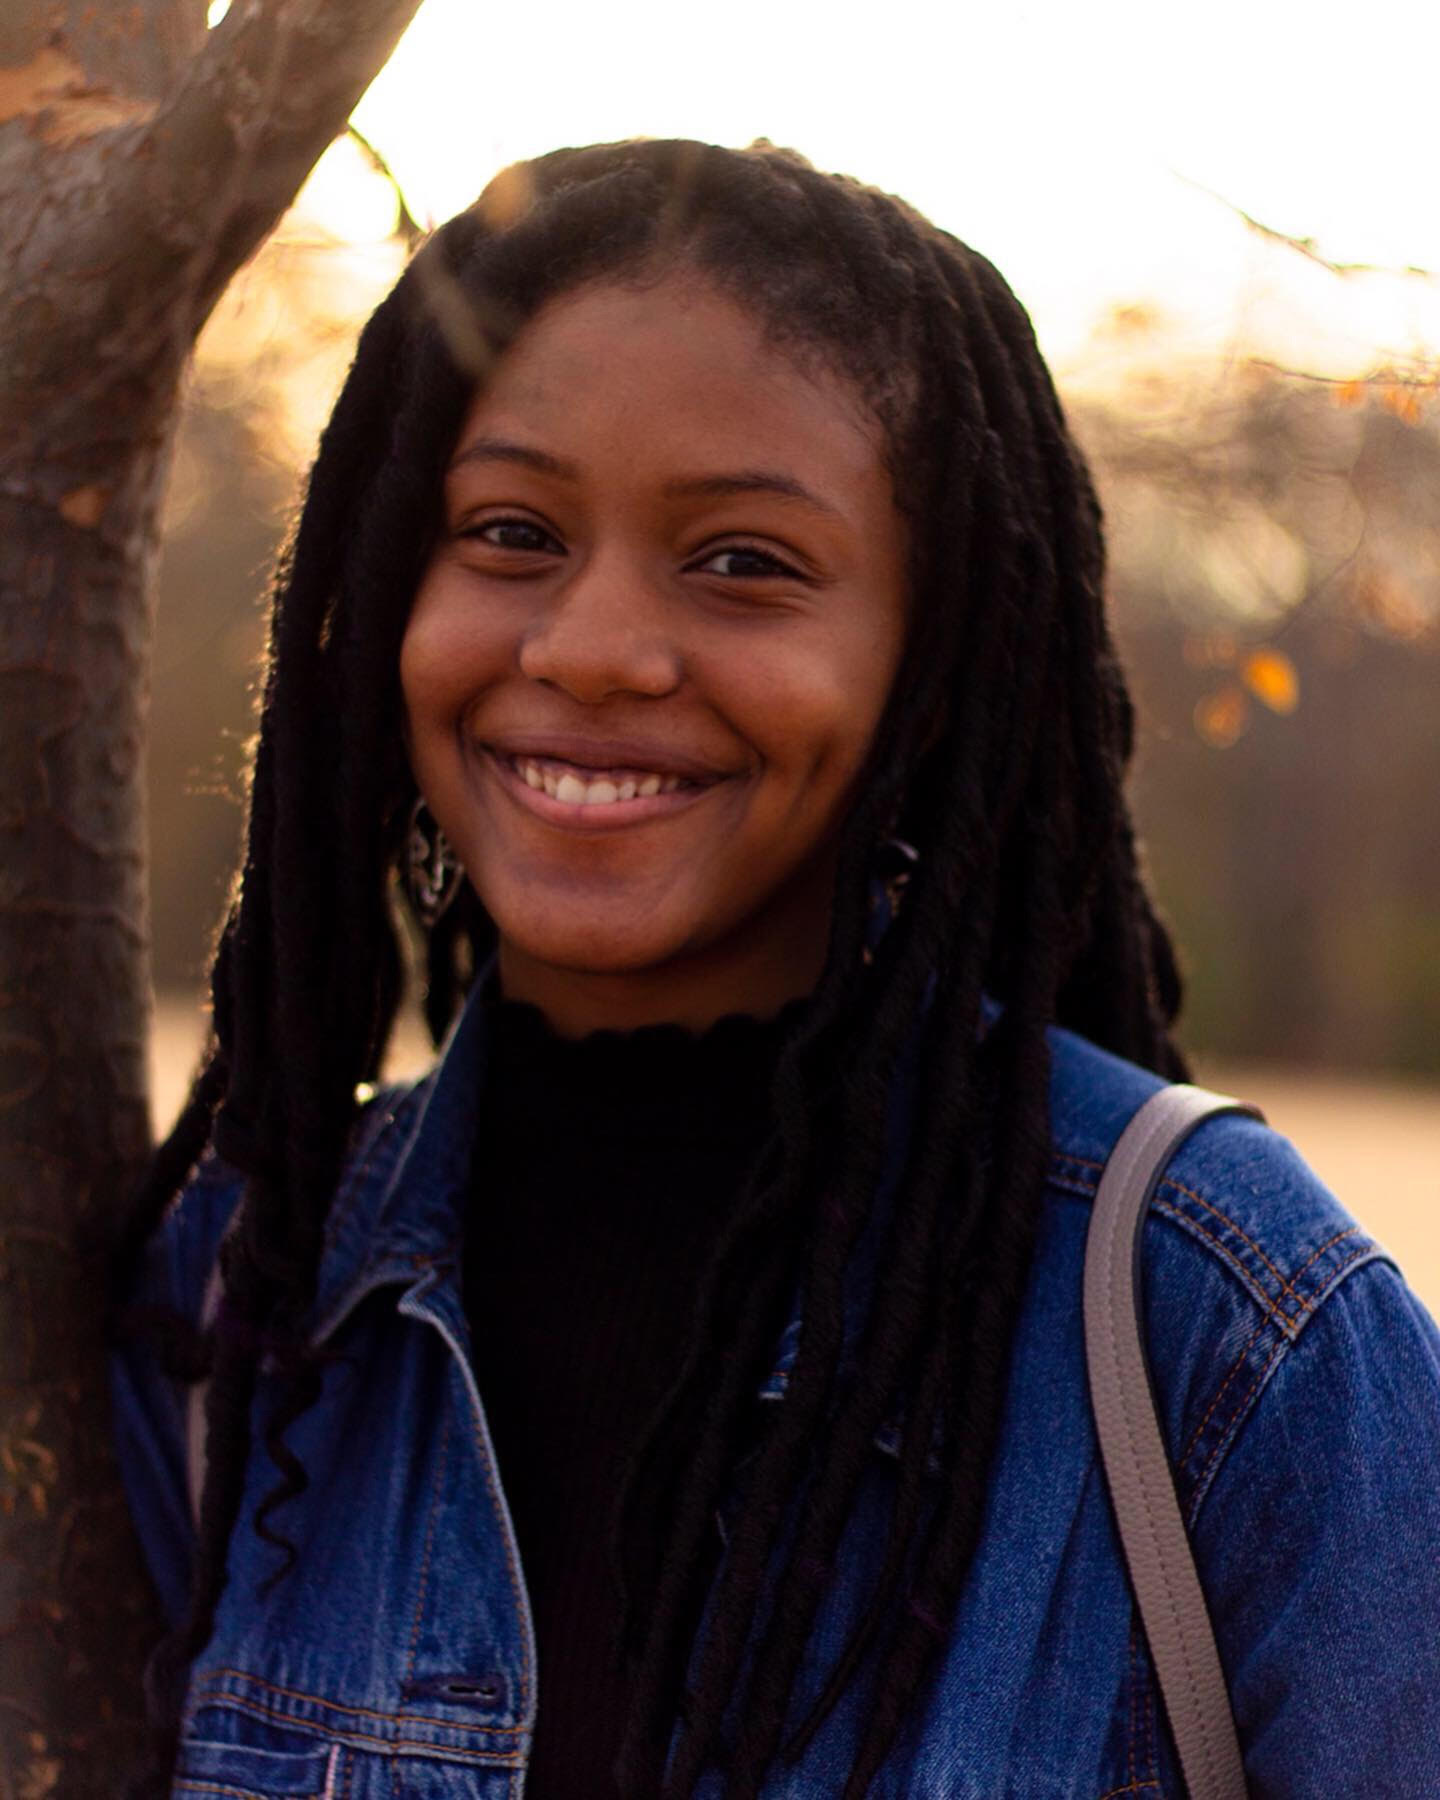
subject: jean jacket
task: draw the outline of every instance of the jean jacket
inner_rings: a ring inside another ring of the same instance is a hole
[[[276,1473],[258,1448],[213,1636],[192,1670],[175,1794],[217,1800],[519,1800],[536,1712],[545,1702],[516,1541],[470,1358],[457,1272],[485,1035],[483,1007],[470,1004],[434,1072],[411,1088],[383,1091],[364,1112],[330,1222],[314,1314],[314,1341],[325,1349],[323,1396],[288,1434],[310,1482],[275,1520],[300,1553],[292,1571],[267,1588],[280,1554],[256,1537],[252,1514]],[[1236,1716],[1250,1791],[1259,1800],[1440,1795],[1440,1336],[1382,1249],[1346,1215],[1283,1139],[1247,1117],[1207,1120],[1175,1156],[1143,1230],[1147,1325],[1160,1413]],[[1017,1331],[982,1540],[931,1684],[869,1791],[888,1800],[1176,1800],[1184,1792],[1124,1568],[1092,1428],[1082,1338],[1081,1285],[1085,1235],[1099,1172],[1122,1127],[1158,1079],[1060,1030],[1052,1034],[1052,1156],[1036,1254]],[[114,1361],[119,1449],[134,1514],[163,1602],[178,1615],[188,1583],[200,1438],[198,1398],[133,1346]],[[234,1172],[208,1155],[151,1243],[139,1297],[200,1317],[239,1184]],[[812,1696],[869,1589],[880,1553],[897,1439],[880,1433],[797,1684],[797,1710]],[[838,1796],[865,1711],[864,1682],[853,1683],[799,1762],[771,1773],[764,1800]],[[762,1399],[781,1404],[799,1322],[786,1330]],[[257,1420],[273,1401],[262,1376]]]

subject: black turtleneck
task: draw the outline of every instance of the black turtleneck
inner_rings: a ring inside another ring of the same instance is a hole
[[[615,1511],[628,1461],[676,1374],[694,1324],[694,1296],[764,1130],[773,1063],[795,1008],[769,1023],[729,1016],[698,1037],[674,1025],[559,1040],[534,1008],[501,1002],[491,1008],[491,1051],[465,1233],[464,1290],[478,1380],[521,1553],[538,1642],[538,1715],[526,1800],[604,1800],[615,1793],[611,1772],[627,1709],[618,1653],[619,1611],[611,1555]]]

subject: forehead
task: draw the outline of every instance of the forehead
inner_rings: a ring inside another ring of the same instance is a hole
[[[551,301],[517,336],[470,407],[458,447],[475,435],[528,435],[562,455],[566,446],[637,467],[650,462],[784,462],[801,478],[822,476],[845,485],[885,481],[882,434],[854,381],[832,369],[818,352],[780,342],[752,312],[696,275],[676,272],[643,282],[600,281]]]

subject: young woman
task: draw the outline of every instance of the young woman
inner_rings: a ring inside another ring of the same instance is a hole
[[[559,153],[510,171],[427,245],[365,330],[280,575],[243,877],[215,959],[215,1041],[135,1220],[117,1384],[120,1438],[138,1522],[174,1627],[150,1674],[174,1794],[378,1796],[1175,1796],[1183,1792],[1096,1457],[1079,1316],[1085,1229],[1099,1171],[1130,1114],[1183,1064],[1170,1039],[1179,982],[1140,878],[1122,790],[1132,716],[1103,618],[1100,515],[1022,311],[988,263],[899,203],[777,151],[644,142]],[[1263,1126],[1231,1116],[1202,1125],[1169,1169],[1144,1232],[1149,1341],[1161,1416],[1256,1796],[1423,1792],[1440,1778],[1440,1339],[1385,1257]],[[403,888],[425,935],[425,1009],[443,1055],[422,1083],[373,1090],[405,977],[392,902]]]

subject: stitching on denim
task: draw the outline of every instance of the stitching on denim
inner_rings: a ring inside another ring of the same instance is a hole
[[[1261,1247],[1224,1210],[1168,1175],[1162,1179],[1160,1186],[1172,1188],[1196,1202],[1225,1223],[1257,1256],[1279,1283],[1282,1291],[1293,1298],[1303,1313],[1313,1309],[1315,1299],[1307,1299],[1298,1289],[1299,1277],[1333,1244],[1359,1231],[1359,1227],[1352,1225],[1334,1234],[1322,1244],[1286,1279]],[[1052,1167],[1049,1178],[1057,1185],[1067,1186],[1072,1192],[1093,1195],[1097,1190],[1097,1183],[1059,1173]],[[1052,1161],[1064,1161],[1102,1174],[1105,1167],[1104,1163],[1063,1151],[1054,1151]],[[1160,1210],[1169,1210],[1172,1217],[1184,1222],[1221,1250],[1225,1248],[1196,1221],[1187,1218],[1179,1209],[1162,1205]],[[1235,1266],[1245,1272],[1241,1263],[1229,1252]]]
[[[291,1710],[263,1706],[216,1684],[218,1678],[233,1677],[282,1699],[296,1699],[333,1712],[395,1725],[426,1725],[448,1730],[472,1728],[456,1726],[453,1722],[423,1715],[392,1713],[335,1702],[309,1692],[280,1686],[238,1668],[220,1667],[206,1671],[207,1686],[200,1688],[188,1703],[187,1718],[192,1718],[203,1704],[220,1701],[230,1704],[247,1706],[265,1716],[299,1724]],[[490,1735],[522,1736],[524,1728],[496,1726],[474,1728]],[[384,1743],[390,1740],[375,1737],[371,1741]]]
[[[375,1132],[358,1167],[347,1177],[342,1188],[338,1190],[324,1228],[323,1243],[326,1250],[333,1249],[348,1221],[355,1204],[387,1133],[388,1125],[381,1125]]]
[[[1231,1251],[1201,1224],[1170,1203],[1157,1198],[1153,1203],[1155,1210],[1173,1218],[1191,1232],[1204,1238],[1214,1246],[1217,1253],[1228,1261],[1249,1281],[1253,1278]],[[1296,1295],[1300,1311],[1293,1315],[1285,1311],[1278,1300],[1266,1297],[1267,1316],[1278,1318],[1289,1329],[1286,1334],[1292,1338],[1297,1336],[1306,1316],[1316,1308],[1318,1295],[1311,1297]],[[1351,1226],[1334,1234],[1315,1250],[1291,1278],[1293,1282],[1338,1242],[1359,1232],[1359,1227]],[[1366,1253],[1370,1241],[1366,1239],[1352,1257],[1331,1272],[1330,1280],[1337,1278],[1355,1257]]]
[[[1277,1303],[1271,1302],[1220,1385],[1206,1412],[1183,1449],[1178,1460],[1182,1467],[1189,1458],[1234,1377],[1245,1364],[1254,1345],[1275,1317],[1280,1317],[1288,1324],[1297,1325],[1298,1321],[1281,1312]],[[1355,1233],[1359,1228],[1353,1226],[1334,1235],[1317,1249],[1295,1272],[1290,1281],[1295,1282],[1334,1244]],[[1319,1298],[1301,1296],[1297,1294],[1302,1319],[1316,1308]],[[1357,1250],[1356,1254],[1342,1264],[1336,1274],[1342,1273],[1364,1250]]]
[[[1260,1247],[1252,1241],[1235,1220],[1218,1207],[1167,1175],[1159,1185],[1172,1187],[1196,1200],[1223,1221],[1245,1242],[1250,1245],[1273,1272],[1284,1290],[1291,1291],[1301,1275],[1324,1251],[1336,1242],[1360,1229],[1352,1224],[1327,1240],[1286,1280]],[[1068,1184],[1074,1192],[1093,1194],[1098,1190],[1098,1182],[1057,1173],[1052,1167],[1049,1178],[1058,1184]],[[1095,1171],[1098,1177],[1106,1167],[1104,1163],[1062,1151],[1055,1151],[1053,1157]],[[1304,1305],[1303,1297],[1297,1291],[1294,1296]]]
[[[330,1729],[343,1731],[341,1742],[368,1750],[373,1747],[385,1755],[397,1758],[410,1753],[435,1762],[464,1764],[471,1767],[512,1768],[523,1765],[523,1753],[512,1749],[501,1749],[491,1752],[467,1750],[461,1747],[436,1744],[410,1738],[384,1738],[348,1726]],[[291,1715],[233,1695],[224,1695],[228,1705],[270,1722],[279,1722],[295,1728],[304,1724]],[[483,1729],[494,1735],[516,1735],[506,1728],[488,1727]],[[408,1720],[401,1723],[436,1722]]]
[[[1246,1363],[1253,1347],[1270,1325],[1276,1312],[1271,1308],[1266,1311],[1230,1369],[1225,1375],[1208,1408],[1181,1452],[1177,1462],[1182,1468],[1189,1459],[1235,1376]]]
[[[1142,1654],[1142,1666],[1144,1670],[1145,1708],[1145,1742],[1146,1748],[1145,1763],[1150,1781],[1159,1789],[1159,1776],[1156,1725],[1156,1680],[1154,1668],[1147,1655]]]
[[[1117,1800],[1115,1797],[1159,1789],[1158,1780],[1148,1779],[1143,1781],[1134,1782],[1107,1790],[1099,1796],[1099,1800]]]
[[[265,1800],[257,1788],[242,1788],[195,1778],[182,1778],[173,1791],[174,1795],[183,1797],[187,1793],[205,1794],[232,1797],[236,1800]],[[320,1790],[311,1790],[308,1800],[324,1800]],[[296,1796],[296,1800],[306,1800],[306,1796]]]
[[[497,1515],[504,1515],[504,1504],[495,1479],[496,1472],[480,1436],[478,1419],[471,1417],[470,1429],[491,1501]],[[517,1619],[526,1611],[519,1569],[516,1564],[513,1530],[500,1533],[504,1542],[507,1572]],[[527,1647],[522,1643],[520,1656],[521,1692],[520,1714],[523,1718],[529,1714],[530,1671]],[[520,1733],[523,1727],[510,1728],[512,1735]]]
[[[1220,1220],[1241,1239],[1275,1278],[1283,1292],[1290,1295],[1299,1304],[1303,1304],[1298,1295],[1273,1261],[1233,1219],[1194,1190],[1168,1175],[1161,1180],[1160,1186],[1170,1188],[1184,1195]]]
[[[448,1407],[445,1411],[441,1440],[436,1458],[436,1471],[432,1488],[430,1509],[416,1601],[409,1637],[401,1697],[409,1697],[423,1611],[428,1588],[429,1570],[434,1547],[436,1522],[439,1514],[444,1475],[447,1467],[450,1442],[453,1429],[453,1413]]]
[[[1170,1202],[1160,1198],[1158,1193],[1151,1203],[1152,1211],[1169,1217],[1209,1243],[1217,1255],[1232,1266],[1254,1293],[1256,1284],[1253,1273],[1213,1232]],[[1273,1314],[1288,1323],[1292,1322],[1289,1315],[1281,1310],[1277,1301],[1268,1295],[1264,1295],[1264,1302]]]
[[[413,1088],[390,1106],[365,1147],[363,1158],[358,1167],[347,1172],[326,1222],[323,1241],[327,1249],[337,1241],[342,1226],[346,1221],[382,1146],[407,1110],[413,1110]]]
[[[1272,1353],[1260,1368],[1253,1383],[1231,1413],[1195,1483],[1187,1510],[1187,1522],[1193,1524],[1199,1500],[1217,1460],[1232,1439],[1236,1428],[1245,1415],[1250,1402],[1282,1354],[1295,1340],[1288,1335],[1282,1335],[1277,1341]],[[1370,1242],[1366,1238],[1333,1273],[1332,1282],[1337,1281],[1347,1268],[1368,1254]],[[1308,1260],[1312,1262],[1329,1246],[1323,1246]],[[1351,1232],[1338,1233],[1332,1243]],[[1312,1300],[1306,1310],[1313,1310],[1315,1304]]]
[[[1066,1162],[1082,1167],[1094,1170],[1098,1173],[1104,1169],[1104,1163],[1090,1158],[1083,1157],[1071,1152],[1060,1150],[1052,1151],[1053,1160]]]
[[[1067,1186],[1073,1190],[1093,1197],[1098,1189],[1098,1176],[1104,1165],[1090,1162],[1063,1152],[1054,1152],[1052,1162],[1047,1174],[1047,1179],[1056,1185]],[[1097,1179],[1091,1179],[1065,1170],[1056,1166],[1061,1160],[1095,1170]]]
[[[1298,1280],[1317,1260],[1337,1243],[1360,1233],[1360,1227],[1353,1225],[1335,1233],[1317,1248],[1307,1260],[1295,1273],[1291,1280]],[[1360,1255],[1364,1254],[1369,1245],[1368,1237],[1365,1242],[1333,1272],[1330,1279],[1334,1279]],[[1319,1300],[1318,1293],[1306,1302],[1306,1310],[1313,1310]]]
[[[1235,1426],[1245,1413],[1251,1400],[1288,1346],[1289,1340],[1281,1336],[1276,1342],[1268,1359],[1263,1363],[1250,1387],[1234,1409],[1217,1439],[1204,1466],[1197,1477],[1192,1492],[1191,1510],[1187,1522],[1193,1523],[1194,1496],[1202,1490],[1214,1464],[1231,1439]]]
[[[1237,1406],[1199,1478],[1202,1485],[1214,1461],[1237,1419],[1244,1411],[1250,1399],[1279,1355],[1293,1340],[1285,1336],[1277,1344],[1275,1350],[1263,1366],[1251,1387]],[[1367,1253],[1369,1247],[1367,1242],[1358,1246],[1334,1272],[1334,1279],[1338,1279],[1345,1270]],[[1324,1246],[1309,1260],[1313,1261],[1329,1246]],[[1307,1302],[1307,1311],[1314,1310],[1315,1302]],[[1351,1233],[1339,1233],[1332,1242]]]
[[[1129,1699],[1128,1744],[1127,1771],[1132,1790],[1136,1780],[1136,1735],[1138,1719],[1136,1672],[1137,1635],[1135,1609],[1132,1603],[1127,1648]]]

